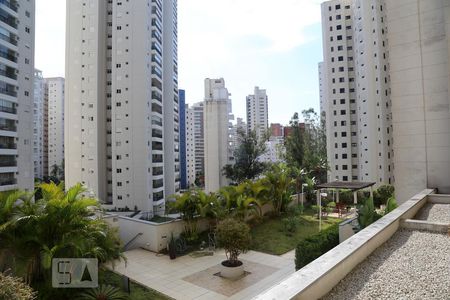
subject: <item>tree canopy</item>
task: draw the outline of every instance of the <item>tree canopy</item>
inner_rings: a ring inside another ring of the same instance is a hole
[[[234,164],[227,164],[223,169],[224,175],[234,183],[238,184],[246,180],[252,180],[256,178],[265,171],[266,167],[265,163],[259,160],[260,156],[266,152],[265,139],[258,140],[256,131],[250,131],[247,133],[242,129],[238,129],[237,133],[238,135],[238,146],[234,152],[235,162]]]

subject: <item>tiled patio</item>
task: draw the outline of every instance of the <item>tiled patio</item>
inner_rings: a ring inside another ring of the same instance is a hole
[[[232,281],[216,276],[220,262],[226,259],[223,251],[218,251],[212,256],[205,256],[194,258],[188,255],[171,260],[167,255],[161,255],[141,249],[135,249],[125,252],[127,259],[126,268],[123,262],[115,266],[114,272],[128,276],[132,280],[176,299],[250,299],[281,280],[295,271],[294,261],[293,257],[283,257],[251,251],[239,257],[247,263],[246,271],[250,273],[238,281]]]

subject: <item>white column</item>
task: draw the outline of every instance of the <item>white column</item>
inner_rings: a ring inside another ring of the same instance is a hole
[[[357,204],[357,191],[355,191],[353,192],[354,200],[354,204]]]

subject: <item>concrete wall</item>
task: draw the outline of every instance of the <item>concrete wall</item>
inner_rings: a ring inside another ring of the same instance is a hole
[[[408,219],[414,217],[427,201],[427,196],[435,191],[427,189],[421,192],[410,199],[393,211],[334,248],[328,252],[293,274],[278,284],[259,295],[255,298],[260,300],[265,299],[317,299],[325,295],[356,266],[363,261],[377,248],[389,239],[396,232],[400,225],[402,219]]]
[[[157,223],[121,216],[113,215],[109,215],[103,218],[113,227],[118,228],[121,241],[124,246],[140,233],[143,233],[133,241],[127,248],[127,250],[138,248],[142,248],[154,252],[158,252],[166,248],[172,233],[176,239],[184,230],[184,221],[179,219],[162,223]],[[198,227],[200,232],[208,229],[208,222],[205,220],[199,220]]]
[[[419,191],[425,188],[438,188],[440,193],[450,193],[450,136],[449,55],[449,38],[450,2],[439,0],[386,0],[386,5],[388,28],[388,45],[390,70],[394,149],[395,180],[396,196],[400,204]]]

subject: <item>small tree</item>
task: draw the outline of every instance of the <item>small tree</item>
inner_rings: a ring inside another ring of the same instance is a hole
[[[219,245],[224,248],[225,252],[228,262],[228,266],[233,267],[241,265],[241,263],[238,259],[239,255],[248,251],[251,242],[250,229],[248,225],[243,222],[233,219],[229,218],[222,221],[218,224],[216,232]]]
[[[266,152],[265,139],[261,138],[259,141],[255,131],[251,131],[248,133],[239,128],[237,132],[238,136],[239,142],[237,149],[234,151],[235,163],[232,165],[229,164],[224,166],[223,171],[224,175],[232,181],[236,183],[240,183],[246,180],[251,180],[258,177],[266,168],[266,164],[260,161],[258,158]]]
[[[384,213],[385,215],[392,211],[398,207],[398,205],[396,201],[395,197],[390,197],[387,202],[386,207]]]

